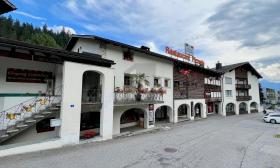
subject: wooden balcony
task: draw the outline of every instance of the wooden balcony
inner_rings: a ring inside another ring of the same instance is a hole
[[[188,90],[175,90],[173,91],[174,95],[174,99],[187,99],[188,98],[187,91]]]
[[[236,89],[251,89],[251,85],[249,84],[236,84]]]
[[[221,102],[222,100],[222,98],[220,97],[205,97],[206,101],[209,102]]]
[[[239,101],[248,101],[252,100],[252,96],[236,96],[236,100]]]

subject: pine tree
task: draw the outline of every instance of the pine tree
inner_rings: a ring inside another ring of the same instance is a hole
[[[61,48],[63,48],[66,44],[70,38],[70,33],[67,33],[64,28],[61,32],[54,32],[50,30],[46,24],[41,28],[37,27],[35,27],[31,24],[27,23],[21,23],[17,20],[13,20],[11,16],[7,17],[0,16],[0,37],[3,37],[11,39],[16,40],[22,41],[34,44],[42,45],[50,47]]]

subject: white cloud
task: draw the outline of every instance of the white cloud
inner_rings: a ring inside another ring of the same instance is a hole
[[[53,31],[54,32],[61,32],[63,29],[64,27],[65,32],[66,32],[70,34],[76,34],[76,32],[73,28],[65,26],[60,25],[60,26],[55,25],[53,26],[48,27],[48,29]]]
[[[280,83],[280,63],[274,63],[269,65],[265,65],[260,63],[258,64],[259,68],[257,68],[259,72],[263,75],[264,78],[268,80],[273,82]]]
[[[117,2],[113,0],[65,0],[61,7],[67,7],[63,12],[67,11],[72,13],[73,18],[72,22],[75,22],[93,33],[100,32],[112,33],[112,37],[117,34],[126,36],[126,38],[131,35],[135,36],[153,51],[163,53],[160,49],[167,45],[177,49],[183,49],[185,41],[191,44],[200,51],[198,57],[205,60],[206,66],[213,67],[218,60],[224,64],[231,64],[246,61],[254,61],[268,58],[273,55],[280,55],[280,47],[279,40],[275,43],[279,33],[278,27],[272,27],[280,20],[277,14],[280,13],[270,4],[278,1],[268,1],[257,0],[254,2],[249,2],[226,0],[199,1],[195,0],[155,0],[151,1],[147,0],[121,0]],[[209,20],[215,14],[215,21],[223,20],[231,26],[222,25],[222,29],[218,29],[228,38],[221,38]],[[223,11],[231,2],[234,5],[229,9],[235,9],[230,11]],[[268,16],[275,19],[263,21]],[[264,27],[269,27],[269,31],[263,31]],[[274,79],[268,75],[263,75],[268,77],[270,81]],[[258,7],[257,9],[251,8],[252,4]],[[261,69],[263,74],[269,71]],[[251,33],[247,39],[246,32]],[[255,15],[257,22],[253,23]],[[251,45],[259,47],[246,47]],[[259,31],[254,34],[254,29]],[[243,18],[248,15],[248,19]],[[280,63],[280,58],[276,63]],[[243,27],[245,23],[246,27]]]
[[[30,14],[22,11],[15,11],[12,13],[14,13],[27,17],[37,20],[48,20],[45,18],[41,17]]]

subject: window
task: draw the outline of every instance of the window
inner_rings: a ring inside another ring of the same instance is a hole
[[[131,76],[127,75],[125,75],[124,78],[124,85],[127,86],[131,86],[132,84],[132,80]]]
[[[237,90],[237,96],[248,96],[248,91],[246,90]]]
[[[165,79],[164,82],[164,87],[165,87],[169,88],[170,86],[170,80],[169,79]]]
[[[232,78],[228,77],[225,77],[225,83],[228,84],[232,84]]]
[[[123,53],[123,59],[129,61],[133,61],[133,53],[130,51],[126,51],[124,52]]]
[[[232,97],[232,90],[226,90],[226,97]]]
[[[180,87],[180,82],[178,81],[174,81],[174,89],[179,89]]]
[[[248,84],[247,79],[236,79],[236,84]]]
[[[154,80],[154,86],[160,86],[159,79],[160,78],[155,77]]]

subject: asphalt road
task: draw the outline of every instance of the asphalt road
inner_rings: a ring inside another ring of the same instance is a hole
[[[280,168],[280,140],[274,137],[275,134],[280,134],[280,124],[274,125],[261,121],[262,114],[251,114],[249,115],[232,116],[224,118],[219,116],[214,116],[198,121],[181,123],[174,125],[168,130],[162,130],[157,132],[112,140],[104,142],[85,144],[53,150],[15,156],[0,158],[0,167],[7,168],[109,168],[143,168],[150,167],[155,168],[159,167],[184,168]]]

